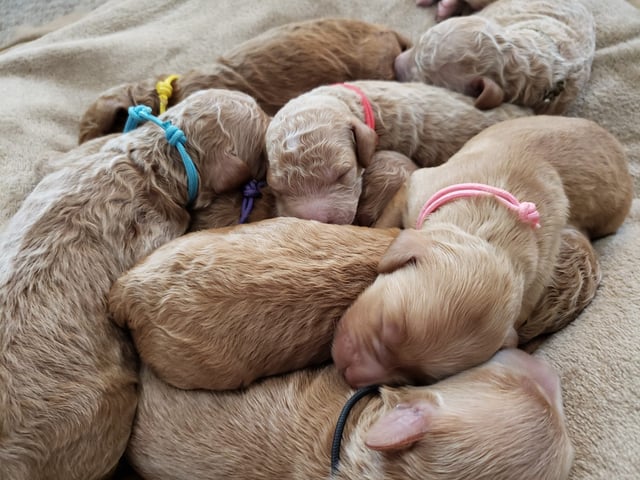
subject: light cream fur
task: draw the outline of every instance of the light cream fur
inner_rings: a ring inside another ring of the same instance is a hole
[[[337,366],[351,384],[356,386],[379,382],[426,381],[442,378],[486,360],[500,348],[529,340],[549,328],[556,330],[566,322],[557,325],[546,320],[540,325],[527,321],[552,281],[558,258],[564,228],[569,224],[587,233],[593,238],[614,233],[623,222],[631,207],[632,183],[626,157],[618,141],[604,129],[587,120],[547,116],[537,116],[503,122],[487,129],[472,139],[443,166],[413,172],[406,188],[406,203],[402,223],[405,228],[382,258],[378,269],[381,274],[347,311],[338,325],[332,353]],[[508,191],[519,200],[535,203],[541,217],[541,227],[537,229],[519,219],[518,215],[491,197],[463,198],[446,203],[430,215],[422,226],[415,226],[420,210],[429,197],[444,187],[467,182],[488,184]]]
[[[414,47],[399,55],[395,62],[398,79],[405,81],[422,81],[478,97],[476,104],[479,108],[492,108],[504,101],[531,107],[536,113],[563,114],[585,87],[590,77],[595,48],[595,23],[591,12],[578,0],[557,2],[546,0],[498,0],[485,7],[476,14],[448,19],[428,29],[420,38]]]
[[[398,229],[375,229],[344,225],[329,225],[293,218],[276,218],[246,225],[223,229],[213,229],[184,236],[159,248],[119,279],[110,292],[109,306],[118,325],[128,327],[140,356],[164,381],[181,388],[231,389],[245,386],[259,378],[329,361],[335,324],[353,301],[375,279],[378,261],[398,233]]]
[[[128,450],[128,458],[145,478],[269,480],[348,479],[389,480],[562,480],[566,478],[573,458],[573,449],[566,430],[558,377],[548,365],[520,351],[507,351],[498,355],[488,363],[429,387],[382,388],[380,394],[364,397],[349,414],[343,438],[338,474],[330,477],[330,453],[333,431],[342,406],[353,392],[330,365],[318,370],[309,369],[270,379],[252,386],[242,392],[188,392],[170,387],[158,379],[146,368],[142,369],[141,396],[135,427]]]
[[[379,150],[393,150],[403,154],[422,167],[438,165],[444,162],[475,134],[494,123],[511,118],[530,115],[530,110],[508,104],[489,111],[480,111],[473,106],[473,98],[421,83],[405,83],[378,81],[349,82],[361,89],[372,106],[375,118],[375,132],[365,124],[362,100],[356,92],[342,86],[327,86],[319,87],[288,102],[273,118],[267,131],[268,182],[274,192],[278,214],[317,220],[328,223],[353,223],[357,211],[358,201],[362,192],[362,172],[375,160],[374,153]]]
[[[177,150],[167,143],[163,130],[148,122],[130,133],[90,142],[69,153],[35,188],[1,234],[0,250],[0,478],[10,480],[32,480],[41,478],[82,479],[105,477],[115,467],[126,446],[136,406],[136,362],[129,338],[107,318],[107,294],[113,281],[133,264],[162,244],[186,232],[188,223],[186,175]],[[235,188],[250,177],[250,166],[260,159],[267,117],[249,96],[235,91],[207,90],[196,94],[162,116],[183,130],[187,138],[186,148],[200,172],[200,186],[195,206],[205,205],[220,192]]]
[[[393,65],[395,57],[410,46],[409,41],[398,33],[384,26],[346,18],[325,18],[287,24],[269,30],[233,48],[214,63],[190,70],[172,83],[173,87],[168,105],[174,105],[195,91],[208,88],[226,88],[243,91],[253,96],[267,113],[272,115],[290,99],[320,85],[359,79],[393,80],[395,76]],[[105,92],[88,108],[80,122],[80,142],[111,132],[122,131],[129,105],[146,104],[158,114],[160,102],[155,87],[157,81],[166,79],[166,75],[136,83],[130,83],[114,87]]]

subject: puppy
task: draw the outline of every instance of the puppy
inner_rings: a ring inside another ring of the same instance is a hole
[[[396,57],[410,46],[409,41],[398,33],[384,26],[351,19],[325,18],[287,24],[269,30],[239,45],[211,65],[191,70],[173,82],[168,105],[174,105],[195,91],[208,88],[225,88],[243,91],[253,96],[267,113],[272,115],[291,98],[320,85],[358,79],[395,80],[393,62]],[[122,131],[128,107],[137,104],[149,105],[154,113],[159,112],[160,102],[155,86],[157,81],[165,76],[144,81],[117,86],[105,92],[87,109],[80,122],[80,143],[106,133]]]
[[[136,363],[131,342],[107,317],[107,294],[114,280],[154,249],[185,232],[189,224],[187,180],[178,149],[169,144],[162,129],[149,122],[130,132],[80,149],[94,154],[83,156],[72,152],[60,162],[61,168],[44,177],[3,231],[0,246],[0,455],[2,478],[21,480],[44,478],[72,480],[104,478],[114,469],[127,444],[136,407]],[[249,95],[225,90],[206,90],[193,95],[161,117],[182,130],[187,141],[183,144],[199,173],[199,186],[192,206],[197,209],[222,192],[234,189],[251,178],[253,167],[261,158],[267,117]],[[172,129],[173,139],[179,133]]]
[[[316,220],[328,223],[351,224],[354,220],[362,190],[362,170],[371,167],[375,152],[379,150],[393,150],[407,156],[420,167],[439,165],[444,162],[475,134],[493,124],[507,119],[531,114],[530,110],[508,104],[490,111],[480,111],[473,106],[473,98],[421,83],[406,83],[375,81],[359,81],[348,84],[319,87],[288,102],[273,118],[267,131],[267,154],[269,165],[267,180],[275,195],[278,214]]]
[[[563,114],[588,82],[595,50],[595,23],[591,12],[578,0],[555,2],[547,0],[499,0],[474,15],[448,19],[427,30],[414,47],[400,54],[395,61],[396,76],[402,81],[420,81],[444,87],[476,97],[476,107],[485,109],[494,108],[504,101],[530,107],[537,113]],[[449,10],[448,2],[438,10]]]
[[[615,138],[593,122],[584,119],[539,116],[504,122],[487,129],[472,139],[443,166],[413,172],[406,188],[406,206],[403,222],[405,229],[385,253],[378,267],[379,277],[351,306],[338,325],[332,353],[334,361],[349,383],[355,386],[383,382],[424,382],[442,378],[486,360],[500,348],[529,340],[531,335],[543,333],[545,329],[527,320],[553,283],[561,285],[562,279],[554,279],[560,246],[567,223],[595,238],[615,232],[629,212],[632,198],[632,184],[624,151]],[[492,195],[445,200],[428,215],[422,225],[417,221],[425,213],[423,206],[445,187],[472,182],[505,189],[522,202],[532,202],[516,213]],[[533,207],[537,207],[540,228],[536,227]],[[547,321],[539,310],[540,321]]]
[[[336,475],[330,476],[331,438],[342,407],[353,393],[331,365],[318,370],[308,369],[265,380],[244,390],[228,392],[186,391],[169,387],[144,367],[141,376],[141,397],[132,436],[128,448],[128,459],[144,478],[207,479],[274,479],[293,480],[322,479],[450,480],[477,479],[508,480],[562,480],[567,478],[573,459],[573,450],[565,424],[558,376],[545,361],[516,350],[499,352],[490,362],[428,387],[382,387],[379,394],[367,396],[360,400],[348,416]]]
[[[120,325],[128,327],[141,358],[166,382],[183,389],[204,388],[218,390],[240,388],[259,378],[330,360],[334,326],[341,316],[361,292],[375,280],[378,261],[400,230],[331,225],[293,218],[278,218],[225,229],[214,229],[186,235],[159,248],[118,280],[110,291],[109,304],[114,320]]]

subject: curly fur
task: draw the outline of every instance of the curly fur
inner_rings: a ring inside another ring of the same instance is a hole
[[[382,388],[379,395],[367,397],[359,402],[349,415],[343,440],[338,474],[330,477],[331,440],[336,421],[347,398],[353,394],[331,365],[318,370],[310,369],[268,379],[242,390],[228,392],[186,391],[173,388],[156,378],[149,369],[143,367],[139,408],[127,455],[132,464],[145,478],[205,479],[305,480],[309,479],[432,480],[562,480],[566,479],[573,460],[573,449],[566,429],[558,377],[543,361],[517,351],[507,351],[498,355],[488,363],[429,387]]]
[[[173,92],[168,105],[174,105],[196,91],[209,88],[225,88],[242,91],[253,96],[267,113],[272,115],[290,99],[320,85],[358,79],[395,80],[393,61],[396,56],[410,46],[408,39],[386,27],[357,20],[325,18],[287,24],[269,30],[239,45],[210,65],[191,70],[173,82]],[[164,76],[145,81],[117,86],[103,93],[85,112],[80,123],[79,143],[108,133],[122,131],[129,105],[148,104],[156,114],[159,108],[159,100],[155,90],[155,83]]]
[[[399,55],[395,63],[397,77],[403,81],[422,81],[479,97],[477,105],[490,109],[504,101],[530,107],[537,113],[563,114],[587,84],[595,51],[595,23],[592,15],[579,0],[558,2],[543,0],[499,0],[489,5],[474,15],[448,19],[426,31],[414,47]]]
[[[398,229],[371,229],[363,227],[330,225],[293,218],[279,218],[226,229],[213,229],[184,236],[161,247],[120,278],[111,289],[109,303],[114,319],[119,325],[128,327],[141,358],[165,381],[180,388],[230,389],[245,386],[261,377],[284,372],[329,360],[335,323],[353,301],[376,278],[376,266],[382,254],[398,233]]]
[[[599,259],[588,238],[575,227],[568,226],[561,231],[561,244],[554,271],[549,282],[544,291],[539,302],[531,313],[518,328],[519,343],[524,344],[539,336],[556,332],[572,322],[593,299],[602,277]]]
[[[470,138],[492,124],[511,118],[530,115],[531,110],[512,105],[506,105],[490,111],[482,111],[475,108],[471,97],[421,83],[401,83],[370,80],[351,82],[365,93],[373,108],[376,123],[375,132],[365,125],[363,107],[359,95],[351,90],[340,86],[325,86],[317,88],[290,101],[274,116],[267,131],[268,182],[276,197],[277,210],[280,215],[295,216],[330,223],[352,223],[356,215],[362,188],[362,175],[375,159],[374,152],[380,150],[392,150],[403,154],[422,167],[438,165],[444,162]]]
[[[572,236],[587,234],[593,239],[616,231],[630,210],[633,192],[626,156],[619,142],[609,133],[588,119],[539,116],[505,121],[478,134],[443,166],[415,171],[401,195],[407,195],[402,223],[405,229],[392,244],[377,267],[381,274],[347,311],[338,324],[332,353],[336,365],[353,386],[380,382],[429,381],[450,375],[487,359],[502,346],[515,346],[522,326],[520,341],[530,340],[531,336],[559,329],[591,299],[599,280],[598,266],[592,251],[584,246],[588,239]],[[541,228],[534,229],[492,198],[482,197],[451,201],[430,215],[420,230],[412,229],[424,202],[442,187],[465,182],[485,183],[510,191],[518,200],[535,202],[541,216]],[[565,231],[568,224],[585,233]],[[573,277],[587,284],[571,283]],[[567,284],[571,290],[557,292]],[[564,255],[559,253],[564,238]]]
[[[116,465],[127,444],[136,405],[136,362],[130,340],[107,317],[107,293],[117,277],[154,249],[187,231],[190,217],[185,205],[187,199],[186,176],[177,150],[169,145],[160,129],[150,122],[127,134],[97,141],[70,153],[37,186],[8,224],[0,241],[0,453],[1,478],[15,480],[50,478],[70,480],[104,478]],[[248,178],[261,157],[267,118],[252,98],[239,92],[209,90],[198,93],[163,115],[186,132],[187,148],[200,174],[200,189],[194,206],[202,207],[218,194],[237,187]]]

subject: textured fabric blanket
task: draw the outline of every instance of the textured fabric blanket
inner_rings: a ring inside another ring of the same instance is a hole
[[[2,95],[0,120],[0,231],[40,178],[39,166],[77,145],[78,122],[85,109],[100,92],[114,85],[167,73],[179,73],[211,61],[241,41],[282,23],[324,16],[350,17],[386,24],[414,39],[434,22],[434,10],[415,7],[414,0],[267,0],[259,2],[244,0],[111,0],[90,14],[35,41],[19,45],[0,53],[0,91]],[[594,301],[573,324],[546,340],[535,354],[548,358],[561,373],[568,424],[577,452],[571,479],[640,479],[640,253],[640,61],[640,10],[623,0],[582,0],[595,14],[597,26],[597,48],[591,81],[569,113],[591,119],[613,132],[626,147],[636,183],[636,198],[629,218],[617,234],[597,242],[604,278]]]

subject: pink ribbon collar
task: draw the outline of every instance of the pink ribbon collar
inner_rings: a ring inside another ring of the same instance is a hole
[[[534,228],[540,228],[540,215],[534,203],[530,202],[520,202],[510,193],[502,189],[485,184],[473,183],[463,183],[445,187],[437,192],[429,198],[422,208],[416,222],[416,229],[420,229],[426,219],[426,217],[448,202],[461,198],[480,196],[493,196],[509,209],[517,213],[519,219],[524,223],[528,223]]]

